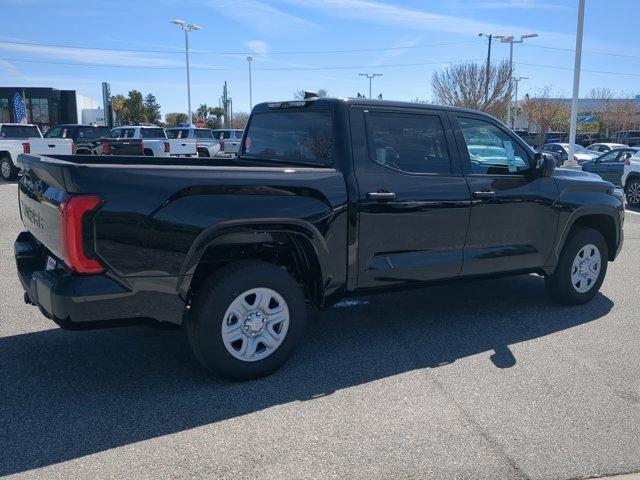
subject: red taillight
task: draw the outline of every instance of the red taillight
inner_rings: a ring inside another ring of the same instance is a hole
[[[76,146],[75,142],[72,142],[71,145],[71,149],[72,155],[75,155],[77,150],[77,146]]]
[[[170,144],[167,140],[165,143],[164,141],[164,151],[165,153],[169,153],[170,151]]]
[[[139,153],[140,155],[144,155],[144,143],[142,140],[139,145]]]
[[[109,142],[105,141],[102,144],[102,153],[105,155],[110,153],[110,147]]]
[[[22,145],[23,149],[23,153],[26,154],[30,154],[30,143],[23,143]]]
[[[224,152],[225,148],[224,143],[225,142],[221,141],[219,143],[220,148],[220,152]]]
[[[103,272],[104,268],[97,260],[87,257],[84,246],[84,222],[86,215],[96,209],[101,202],[100,197],[89,195],[70,196],[62,201],[59,206],[60,216],[60,231],[62,255],[65,263],[72,271],[82,274],[95,274]]]

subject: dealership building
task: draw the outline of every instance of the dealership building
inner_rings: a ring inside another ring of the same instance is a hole
[[[16,121],[14,105],[14,96],[16,92],[26,99],[26,112],[29,123],[37,124],[41,130],[45,131],[54,125],[68,123],[82,123],[83,110],[99,109],[99,102],[78,94],[75,90],[60,90],[52,88],[17,87],[0,87],[0,123],[10,123]]]

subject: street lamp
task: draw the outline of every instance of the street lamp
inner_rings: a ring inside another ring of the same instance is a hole
[[[378,76],[382,76],[384,74],[375,73],[371,74],[367,73],[360,73],[359,76],[364,76],[368,78],[369,80],[369,99],[373,98],[372,97],[372,79]]]
[[[480,37],[485,36],[488,40],[488,46],[487,59],[485,75],[485,109],[489,101],[488,100],[489,84],[490,72],[491,50],[493,35],[489,34],[479,33],[478,36]]]
[[[249,71],[249,85],[250,105],[250,110],[252,110],[252,74],[251,65],[253,60],[253,56],[247,56],[246,59],[248,63]]]
[[[189,55],[189,50],[188,33],[192,31],[200,30],[203,28],[195,24],[189,24],[182,20],[174,19],[169,22],[178,26],[184,31],[185,39],[186,72],[187,80],[188,108],[188,114],[189,124],[193,125],[192,116],[191,104],[190,85]]]
[[[511,101],[512,97],[513,82],[513,47],[514,43],[523,43],[524,39],[538,37],[538,34],[532,34],[521,35],[519,40],[515,40],[515,38],[513,35],[509,36],[495,36],[495,38],[500,39],[502,43],[506,43],[510,44],[509,74],[508,98],[507,117],[507,125],[511,125],[511,113],[512,105]]]
[[[529,77],[527,77],[519,76],[519,77],[512,78],[515,83],[515,114],[512,120],[511,128],[513,129],[514,127],[515,122],[517,119],[518,105],[517,107],[518,99],[518,89],[519,83],[520,81],[529,79]]]

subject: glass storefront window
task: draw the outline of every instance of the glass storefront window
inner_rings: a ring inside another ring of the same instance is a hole
[[[47,125],[50,123],[49,106],[48,99],[44,98],[28,98],[27,101],[28,106],[31,113],[29,117],[29,122],[38,124]]]
[[[11,112],[9,104],[9,99],[5,98],[0,98],[0,123],[11,123]]]

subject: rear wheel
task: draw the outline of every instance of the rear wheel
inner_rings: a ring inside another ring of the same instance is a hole
[[[640,178],[633,178],[628,181],[625,191],[626,199],[628,204],[633,207],[640,207]]]
[[[18,173],[18,169],[13,163],[10,157],[6,156],[0,158],[0,174],[5,181],[9,181],[13,180],[17,177]]]
[[[292,354],[302,335],[306,321],[306,310],[303,292],[295,279],[282,269],[268,263],[255,261],[241,261],[221,268],[198,289],[193,298],[191,314],[185,326],[190,344],[196,357],[205,368],[230,379],[243,380],[258,378],[271,374],[283,365]]]
[[[583,227],[577,227],[572,232],[566,242],[555,271],[552,275],[545,277],[545,283],[549,294],[558,302],[568,305],[575,305],[588,302],[597,293],[605,278],[608,261],[608,251],[606,241],[600,232],[591,228]]]

